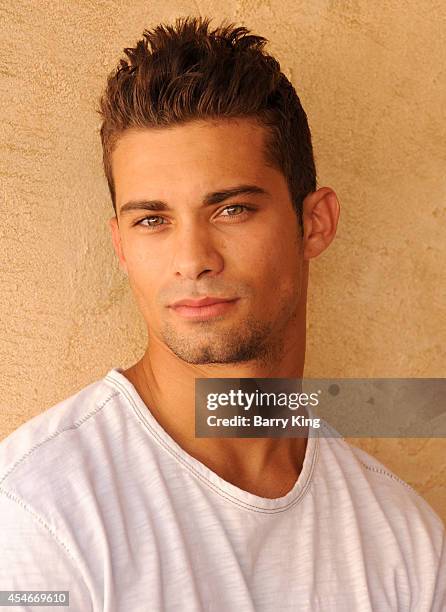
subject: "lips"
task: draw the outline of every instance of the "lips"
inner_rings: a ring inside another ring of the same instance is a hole
[[[218,303],[225,302],[233,301],[238,298],[228,298],[208,297],[198,299],[186,299],[180,300],[170,305],[170,307],[175,308],[181,306],[187,306],[195,308],[198,308]]]
[[[174,315],[179,317],[184,320],[191,322],[218,321],[223,320],[232,310],[238,302],[239,298],[228,299],[212,297],[208,297],[198,300],[191,300],[187,299],[176,302],[171,306],[171,310]]]

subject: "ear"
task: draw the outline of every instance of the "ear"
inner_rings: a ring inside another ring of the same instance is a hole
[[[303,220],[304,226],[303,249],[303,254],[304,260],[308,260],[314,257],[316,257],[326,249],[335,237],[340,211],[340,206],[335,192],[329,187],[321,187],[318,190],[307,195],[303,202]]]
[[[119,266],[122,271],[128,276],[128,272],[125,257],[123,251],[121,239],[120,231],[116,215],[109,219],[109,225],[111,230],[113,246],[119,261]]]

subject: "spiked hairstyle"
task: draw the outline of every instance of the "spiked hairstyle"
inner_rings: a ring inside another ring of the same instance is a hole
[[[281,71],[279,62],[263,50],[268,39],[252,34],[246,27],[224,24],[211,31],[209,18],[187,17],[177,19],[175,25],[158,25],[150,30],[144,30],[142,39],[132,48],[124,48],[127,59],[121,59],[117,67],[109,74],[106,88],[100,99],[98,112],[102,118],[100,133],[103,152],[103,166],[116,216],[116,195],[111,163],[111,155],[121,135],[128,129],[166,128],[195,120],[235,118],[251,118],[265,128],[264,153],[266,163],[282,172],[286,180],[302,234],[302,202],[307,194],[316,190],[316,172],[310,131],[307,118],[294,87]]]

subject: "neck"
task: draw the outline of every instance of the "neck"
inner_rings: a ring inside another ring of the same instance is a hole
[[[308,438],[195,438],[195,378],[303,378],[306,332],[306,295],[304,295],[292,320],[284,331],[280,348],[269,363],[248,362],[244,363],[195,365],[182,361],[158,338],[149,334],[148,346],[141,360],[124,372],[161,426],[183,449],[225,479],[240,487],[265,497],[280,497],[292,488],[301,470]]]

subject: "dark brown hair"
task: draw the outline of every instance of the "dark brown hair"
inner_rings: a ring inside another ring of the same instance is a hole
[[[174,26],[161,24],[150,30],[144,30],[143,37],[134,48],[123,49],[128,59],[121,59],[118,66],[108,77],[106,89],[101,97],[98,112],[102,118],[100,133],[103,151],[103,164],[116,216],[116,197],[111,165],[111,155],[120,136],[125,130],[172,126],[199,119],[238,118],[252,118],[266,128],[264,155],[267,163],[282,172],[286,179],[302,233],[302,202],[307,194],[316,190],[316,173],[310,132],[306,115],[293,86],[281,71],[278,61],[263,51],[267,39],[249,33],[247,28],[224,24],[213,30],[208,30],[211,19],[199,17],[177,18]]]

